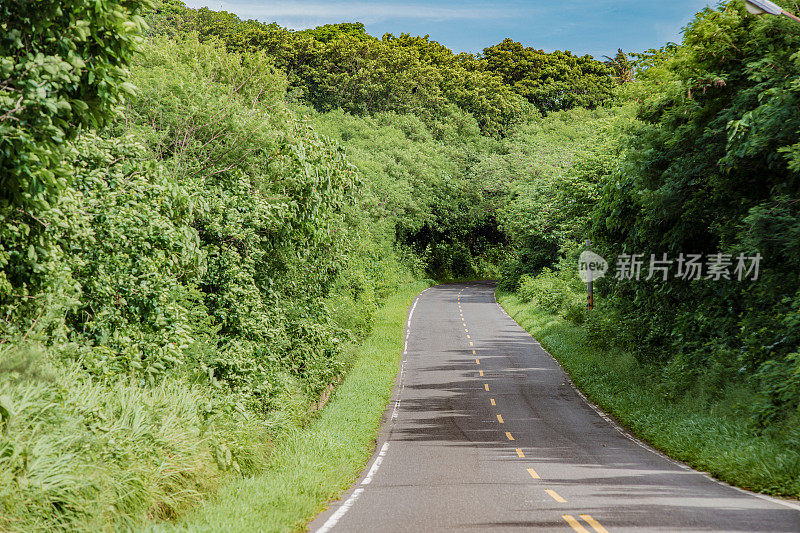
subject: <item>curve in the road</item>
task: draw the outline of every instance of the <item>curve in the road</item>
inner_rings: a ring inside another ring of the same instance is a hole
[[[631,437],[575,390],[557,362],[495,303],[493,283],[445,284],[427,290],[416,299],[410,311],[406,331],[406,343],[394,399],[386,413],[374,459],[355,487],[310,525],[313,531],[436,531],[443,530],[507,531],[528,529],[587,532],[626,531],[729,531],[800,532],[800,505],[744,491],[720,483],[666,457]]]

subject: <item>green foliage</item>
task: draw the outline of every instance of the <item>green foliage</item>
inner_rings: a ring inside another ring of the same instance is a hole
[[[62,304],[75,296],[74,288],[61,280],[69,275],[61,265],[62,251],[55,242],[56,226],[65,227],[67,219],[59,204],[72,178],[71,168],[63,162],[71,147],[70,143],[81,127],[100,126],[111,117],[124,95],[134,92],[126,68],[139,41],[144,22],[136,13],[148,3],[114,0],[98,4],[84,0],[48,1],[34,3],[4,2],[0,7],[0,171],[0,314],[0,332],[26,333],[32,329],[52,326],[56,319],[46,302],[55,300]]]
[[[693,447],[706,429],[727,428],[750,446],[756,430],[769,446],[798,439],[800,315],[800,189],[800,67],[798,26],[779,18],[752,19],[735,2],[704,10],[688,27],[682,44],[609,58],[607,64],[566,52],[546,53],[506,40],[477,56],[455,53],[426,36],[369,36],[361,23],[343,23],[297,32],[172,0],[159,1],[140,18],[138,1],[74,2],[0,5],[0,285],[0,529],[135,529],[148,517],[173,519],[228,477],[263,471],[268,447],[294,451],[298,427],[313,421],[318,399],[352,367],[367,372],[348,346],[370,335],[381,304],[403,284],[425,275],[441,279],[497,277],[539,313],[567,318],[591,346],[625,353],[614,368],[642,367],[641,383],[662,400],[723,409],[734,423],[699,421]],[[763,272],[756,283],[598,281],[596,310],[589,315],[575,265],[587,235],[607,259],[618,253],[761,253]],[[299,521],[352,477],[349,473],[323,491],[302,492],[302,517],[282,507],[279,514]],[[796,495],[790,467],[775,466],[753,485]],[[732,477],[739,470],[668,442],[663,446]],[[360,448],[335,461],[347,473],[364,453]],[[316,480],[305,464],[284,479]],[[371,438],[372,427],[348,438],[360,446]],[[385,380],[369,391],[372,401],[389,392]],[[776,461],[790,462],[793,455],[774,453]],[[695,423],[682,419],[664,432]],[[735,460],[753,466],[746,453]]]
[[[228,469],[238,469],[248,473],[264,467],[266,424],[246,420],[242,415],[223,417],[203,410],[211,395],[198,387],[191,387],[172,378],[163,380],[157,387],[142,387],[131,381],[118,382],[112,395],[105,386],[76,369],[64,369],[51,365],[52,354],[33,348],[4,348],[0,355],[0,413],[4,417],[0,437],[0,527],[5,530],[96,530],[110,527],[132,528],[149,518],[171,519],[204,493],[217,487]]]
[[[416,295],[429,285],[429,281],[419,281],[399,287],[375,316],[374,328],[363,344],[348,350],[354,365],[321,415],[306,428],[281,435],[271,456],[270,468],[260,475],[241,478],[223,488],[215,499],[198,508],[172,527],[163,524],[159,526],[168,531],[215,531],[224,530],[277,532],[291,530],[301,530],[332,501],[341,496],[355,481],[373,452],[375,437],[392,390],[402,352],[403,334],[410,305]]]
[[[413,113],[429,124],[448,120],[460,110],[473,114],[484,133],[497,136],[502,134],[525,111],[522,102],[500,78],[480,67],[475,57],[467,54],[455,54],[444,46],[426,37],[384,35],[382,40],[369,36],[360,22],[321,26],[317,29],[294,32],[276,25],[241,20],[229,13],[189,9],[177,2],[171,1],[159,5],[152,16],[152,23],[158,32],[173,35],[197,30],[201,40],[220,39],[231,50],[240,52],[265,51],[278,68],[287,74],[291,94],[323,112],[339,109],[358,115],[388,112]]]
[[[413,250],[426,265],[427,275],[439,279],[455,277],[475,277],[486,275],[493,251],[503,239],[491,210],[486,208],[488,191],[484,190],[481,180],[470,172],[478,154],[499,149],[498,141],[481,136],[477,125],[471,116],[461,113],[458,121],[430,127],[413,115],[400,115],[390,112],[362,118],[338,110],[322,114],[307,109],[301,110],[315,126],[317,130],[347,146],[348,158],[359,169],[367,189],[361,208],[374,232]]]
[[[620,48],[614,57],[604,56],[606,60],[605,64],[613,71],[613,79],[620,85],[634,81],[636,67],[636,63],[628,58],[628,55]]]
[[[503,82],[534,105],[543,113],[580,107],[591,109],[613,99],[613,89],[612,69],[588,55],[580,57],[574,55],[569,51],[548,53],[528,47],[507,38],[498,44],[484,49],[481,59],[481,67],[502,77]]]
[[[749,17],[741,3],[732,2],[700,12],[686,30],[683,43],[637,57],[638,81],[625,89],[642,103],[638,114],[643,121],[629,138],[625,158],[603,189],[594,217],[593,239],[607,258],[626,250],[644,254],[715,253],[762,255],[761,272],[757,282],[672,281],[663,283],[605,281],[599,285],[630,324],[642,347],[641,361],[655,361],[671,369],[679,357],[699,376],[714,366],[717,352],[736,359],[731,365],[741,370],[731,379],[746,377],[770,399],[753,420],[761,427],[796,416],[800,401],[795,381],[797,347],[800,339],[794,302],[800,293],[797,275],[800,212],[794,199],[800,194],[794,151],[800,129],[797,83],[800,67],[795,51],[800,41],[800,29],[783,17]]]
[[[148,41],[131,65],[130,81],[140,88],[106,129],[86,129],[69,142],[60,162],[72,174],[51,206],[25,214],[46,229],[54,253],[39,261],[32,277],[6,263],[2,279],[55,287],[36,303],[37,315],[16,300],[7,304],[0,343],[11,343],[0,359],[14,361],[18,350],[32,340],[47,345],[41,358],[25,366],[24,373],[51,372],[58,383],[4,373],[0,379],[0,426],[13,432],[0,461],[4,489],[0,497],[6,527],[87,529],[132,528],[147,518],[173,518],[230,476],[261,471],[270,436],[309,420],[320,393],[350,366],[342,347],[368,333],[379,302],[410,276],[385,241],[375,240],[357,206],[361,181],[339,145],[320,136],[296,118],[283,102],[286,82],[262,53],[240,55],[191,39]],[[20,223],[12,229],[20,240],[30,237],[29,226]]]
[[[505,142],[506,153],[485,158],[476,167],[476,173],[503,193],[496,205],[497,218],[511,245],[504,266],[502,285],[511,289],[516,288],[520,275],[537,273],[542,267],[552,267],[575,243],[584,241],[592,223],[592,214],[605,181],[616,165],[620,151],[617,140],[626,133],[632,121],[630,108],[589,110],[582,109],[553,113],[544,118],[535,119],[517,127]]]

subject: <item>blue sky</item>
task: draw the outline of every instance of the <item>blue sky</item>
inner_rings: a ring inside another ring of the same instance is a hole
[[[369,33],[379,37],[385,33],[427,34],[457,52],[477,52],[508,37],[530,46],[548,51],[568,49],[580,54],[588,53],[597,57],[614,54],[619,47],[629,52],[661,46],[668,41],[680,41],[681,30],[705,5],[715,5],[717,1],[697,0],[561,0],[549,1],[543,0],[482,2],[470,0],[459,1],[449,0],[422,2],[386,1],[382,0],[364,1],[277,0],[184,0],[188,6],[230,11],[245,19],[273,22],[295,29],[304,29],[328,23],[360,21],[364,23]]]

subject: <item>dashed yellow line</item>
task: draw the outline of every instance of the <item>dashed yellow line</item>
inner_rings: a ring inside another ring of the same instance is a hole
[[[490,389],[489,390],[489,386],[488,384],[484,384],[485,390],[485,391],[489,391]]]
[[[533,479],[541,479],[538,473],[532,468],[528,468],[526,469],[530,475]]]
[[[578,533],[591,533],[587,529],[582,526],[579,521],[572,516],[566,514],[561,516],[572,528],[572,529]]]
[[[598,533],[608,533],[608,530],[601,525],[598,521],[591,516],[587,514],[581,514],[580,517],[584,520]]]
[[[471,347],[475,345],[473,343],[471,340],[469,343]]]
[[[469,333],[469,330],[466,328],[464,329],[466,333]]]
[[[513,441],[515,440],[511,433],[507,431],[505,433],[509,441]]]
[[[492,406],[496,406],[496,403],[494,398],[490,398],[490,403]]]
[[[545,489],[545,492],[555,500],[556,502],[561,503],[567,503],[567,501],[556,492],[554,490],[550,489]]]
[[[496,415],[499,423],[503,424],[505,422],[500,414],[498,414]]]
[[[484,375],[484,373],[481,369],[479,372],[480,377],[483,377]]]
[[[516,448],[516,452],[519,458],[525,458],[525,456],[523,452],[520,448]]]
[[[480,365],[480,361],[477,357],[475,360],[476,364]]]
[[[473,349],[472,352],[475,356],[476,354],[476,350]]]
[[[469,334],[466,335],[466,336],[469,340],[471,338]]]

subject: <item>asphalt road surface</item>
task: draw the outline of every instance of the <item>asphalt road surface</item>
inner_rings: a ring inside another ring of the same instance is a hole
[[[310,525],[311,531],[360,532],[427,531],[518,531],[531,529],[567,532],[663,531],[800,532],[800,505],[732,489],[661,455],[633,439],[583,399],[571,386],[568,376],[547,352],[496,304],[492,283],[440,285],[423,292],[415,303],[408,322],[406,351],[394,396],[388,408],[374,456],[355,486]]]

